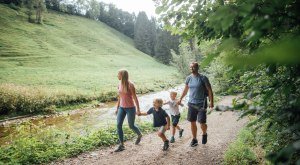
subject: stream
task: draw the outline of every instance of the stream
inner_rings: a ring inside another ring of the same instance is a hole
[[[6,145],[12,142],[16,137],[22,136],[20,133],[20,129],[27,130],[31,130],[31,126],[36,126],[36,130],[30,133],[31,136],[39,135],[39,129],[45,129],[50,128],[54,130],[62,131],[66,133],[82,135],[89,131],[107,127],[108,126],[115,125],[116,121],[116,116],[114,113],[116,109],[115,103],[107,103],[104,107],[98,108],[92,108],[80,110],[65,112],[59,115],[48,115],[41,117],[33,117],[27,120],[19,120],[18,122],[6,123],[0,123],[0,146]],[[177,91],[179,95],[183,89],[183,85],[181,85],[171,89],[139,96],[138,97],[140,108],[142,112],[147,110],[152,107],[152,103],[154,98],[160,98],[166,101],[169,99],[169,91]],[[151,121],[152,117],[150,114],[149,116],[137,117],[136,120],[139,121]],[[163,108],[168,111],[168,106],[164,106]],[[127,119],[125,119],[124,123],[127,123]],[[32,124],[28,124],[29,120]]]

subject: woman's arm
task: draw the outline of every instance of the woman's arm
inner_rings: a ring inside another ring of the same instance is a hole
[[[136,97],[136,92],[135,88],[133,84],[131,84],[130,89],[131,92],[135,103],[137,112],[135,113],[138,115],[141,113],[140,110],[139,102],[137,96]]]
[[[117,105],[116,103],[117,108],[115,112],[116,115],[118,112],[118,110],[120,106],[120,98],[118,94],[117,101]]]

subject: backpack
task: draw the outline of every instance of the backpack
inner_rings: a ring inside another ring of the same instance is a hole
[[[204,94],[205,100],[208,96],[208,91],[206,87],[203,79],[205,76],[201,74],[200,77],[200,81],[201,79],[204,90]]]

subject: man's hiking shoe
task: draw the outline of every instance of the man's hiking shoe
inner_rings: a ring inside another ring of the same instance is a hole
[[[206,144],[207,142],[207,134],[203,135],[202,136],[202,144]]]
[[[125,148],[123,145],[119,145],[117,149],[116,148],[115,152],[120,152],[126,149]]]
[[[164,151],[168,150],[169,146],[169,140],[167,140],[164,142],[163,151]]]
[[[140,143],[142,136],[143,135],[139,135],[135,142],[135,145],[138,145]]]
[[[194,147],[198,145],[198,140],[197,139],[193,139],[190,144],[191,147]]]
[[[173,135],[170,140],[170,143],[174,143],[175,141],[175,139]]]
[[[181,129],[179,132],[179,137],[181,138],[183,134],[184,129]]]

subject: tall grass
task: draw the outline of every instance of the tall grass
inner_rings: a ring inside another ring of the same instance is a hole
[[[113,101],[116,97],[116,93],[112,92],[102,93],[98,95],[92,96],[84,95],[77,93],[69,94],[65,94],[62,92],[56,92],[47,90],[43,88],[32,88],[10,84],[0,84],[0,114],[22,114],[35,113],[39,113],[43,112],[48,113],[54,112],[56,106],[62,106],[66,105],[75,104],[85,103],[89,101],[95,100],[104,101]]]

